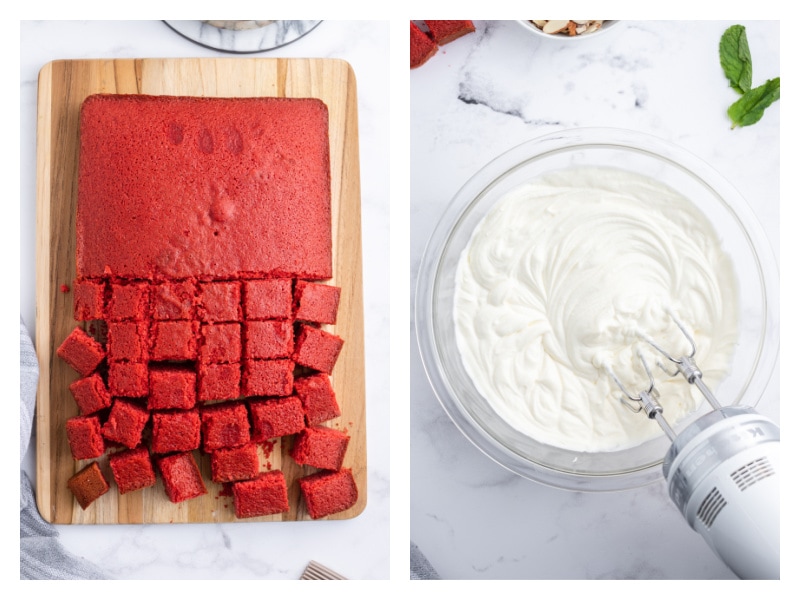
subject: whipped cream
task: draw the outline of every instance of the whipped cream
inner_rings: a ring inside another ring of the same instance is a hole
[[[520,432],[543,443],[575,451],[605,451],[629,448],[663,433],[654,421],[627,409],[620,401],[621,392],[607,372],[609,366],[634,396],[649,383],[637,351],[641,351],[651,366],[667,422],[674,423],[697,408],[703,399],[680,375],[671,378],[655,366],[659,355],[641,339],[641,332],[652,337],[675,356],[689,352],[691,347],[670,316],[670,310],[686,327],[697,345],[696,361],[711,389],[727,373],[738,334],[738,289],[734,269],[710,222],[687,198],[651,178],[613,168],[578,168],[553,172],[512,190],[495,205],[476,228],[458,263],[454,307],[457,347],[477,390],[501,417]]]

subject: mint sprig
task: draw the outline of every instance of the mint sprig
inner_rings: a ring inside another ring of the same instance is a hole
[[[742,96],[729,107],[727,113],[732,123],[732,128],[752,125],[761,119],[766,109],[774,102],[780,99],[780,77],[770,79],[757,88],[752,89],[752,62],[745,27],[741,25],[733,25],[724,32],[720,41],[719,48],[720,63],[724,73],[729,82],[731,87]]]
[[[746,36],[745,27],[741,25],[733,25],[725,31],[720,41],[719,48],[720,61],[724,72],[729,81],[732,88],[742,94],[750,90],[752,83],[752,64],[748,41]]]
[[[763,116],[764,110],[774,102],[780,98],[780,77],[769,80],[759,87],[747,91],[742,97],[730,106],[727,112],[734,126],[746,126],[757,122]]]

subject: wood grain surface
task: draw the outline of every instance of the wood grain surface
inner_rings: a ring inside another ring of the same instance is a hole
[[[56,349],[77,323],[73,318],[73,294],[60,291],[63,284],[71,285],[75,277],[75,230],[80,106],[86,95],[102,93],[234,97],[310,97],[322,99],[329,108],[332,190],[333,277],[329,282],[342,288],[337,325],[323,327],[346,340],[331,377],[343,415],[327,425],[349,432],[351,438],[343,466],[352,468],[360,494],[355,506],[328,519],[348,519],[359,515],[366,506],[367,484],[361,226],[356,87],[355,77],[348,63],[334,59],[196,58],[192,59],[63,60],[46,64],[39,74],[37,138],[37,296],[35,341],[40,367],[36,422],[37,500],[42,517],[53,523],[160,523],[236,521],[232,497],[224,494],[221,486],[210,481],[209,456],[195,452],[209,491],[207,495],[175,505],[167,499],[160,477],[155,487],[119,495],[109,472],[107,455],[98,460],[111,485],[111,490],[83,511],[66,486],[69,477],[90,461],[73,461],[66,436],[65,421],[79,412],[68,386],[78,375],[56,355]],[[280,468],[286,476],[291,510],[286,513],[244,521],[282,521],[309,520],[296,480],[316,469],[298,466],[289,456],[290,440],[277,440],[269,456],[262,455],[262,468]]]

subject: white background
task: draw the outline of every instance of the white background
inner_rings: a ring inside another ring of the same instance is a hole
[[[409,440],[411,425],[409,420],[410,372],[416,386],[429,392],[417,379],[421,377],[415,348],[411,343],[410,274],[414,275],[421,247],[411,248],[410,189],[409,93],[410,83],[407,68],[406,17],[432,16],[433,6],[420,7],[413,2],[397,6],[377,8],[370,13],[389,20],[391,73],[378,69],[377,77],[390,87],[389,113],[381,113],[385,128],[378,137],[383,144],[391,141],[389,172],[380,171],[390,185],[389,196],[389,240],[385,239],[385,229],[377,228],[383,244],[388,242],[388,265],[383,266],[388,283],[390,304],[379,291],[374,307],[384,311],[388,303],[390,318],[387,330],[391,362],[388,368],[391,383],[380,390],[388,404],[391,424],[387,429],[382,423],[377,426],[384,434],[391,430],[391,557],[392,589],[407,591],[408,556],[407,551],[410,531],[409,482],[412,465],[409,459]],[[3,162],[7,193],[8,218],[3,218],[7,279],[22,282],[19,294],[12,290],[5,301],[3,374],[13,395],[18,383],[16,329],[17,313],[30,317],[32,294],[22,284],[23,270],[30,267],[32,243],[24,230],[32,226],[31,204],[34,176],[29,167],[33,160],[32,121],[30,101],[35,95],[32,71],[46,61],[55,58],[95,57],[93,49],[114,46],[126,56],[151,56],[155,54],[137,52],[138,43],[120,39],[81,40],[80,36],[54,37],[36,41],[41,47],[29,48],[30,56],[21,41],[19,22],[12,21],[4,42],[5,71],[12,79],[20,68],[19,97],[13,83],[9,85],[4,99],[9,120],[5,138],[6,151]],[[777,105],[781,123],[782,198],[780,212],[781,254],[794,260],[797,255],[797,207],[793,172],[797,164],[796,84],[790,77],[784,80],[784,97]],[[784,342],[780,363],[791,372],[796,366],[797,314],[790,301],[797,301],[796,269],[782,269],[782,304],[791,308],[782,312],[781,323]],[[716,18],[718,7],[676,2],[671,4],[667,15],[658,7],[630,2],[627,10],[617,8],[616,13],[633,19],[655,14],[656,18],[681,16],[685,19]],[[606,589],[619,596],[639,597],[643,594],[656,597],[672,596],[676,593],[717,593],[718,588],[701,585],[697,582],[678,588],[657,583],[646,588],[617,585]],[[795,557],[796,519],[792,510],[784,510],[782,516],[785,531],[790,532],[784,539],[785,582],[794,579],[796,570],[788,560]],[[796,450],[793,433],[795,429],[795,405],[786,401],[780,409],[784,436],[784,452],[790,457]],[[797,44],[794,36],[784,34],[794,28],[794,19],[786,18],[781,27],[780,52],[790,76]],[[741,8],[740,14],[756,18],[780,18],[779,3],[761,2],[756,6]],[[597,593],[599,589],[582,586],[547,586],[537,583],[531,588],[522,588],[524,594],[562,593],[566,590],[576,590],[580,593]],[[59,3],[54,10],[32,15],[38,18],[73,18],[74,5]],[[15,456],[16,422],[12,417],[6,423],[6,456]],[[16,547],[16,532],[14,520],[10,518],[5,521],[5,538],[12,550]],[[784,472],[784,496],[788,507],[796,477]],[[477,452],[463,439],[456,441],[450,454],[457,456],[464,452]],[[13,560],[6,560],[4,579],[16,581],[19,575]],[[512,587],[493,584],[493,588],[478,588],[481,593],[491,590],[506,590],[519,593],[519,582],[510,582]],[[61,584],[59,595],[84,594],[84,588]],[[187,50],[185,46],[173,56],[207,56],[202,49]],[[783,598],[788,585],[758,587]],[[13,515],[15,498],[13,491],[5,495],[7,514]],[[781,388],[795,395],[791,378],[785,375]],[[488,147],[487,158],[494,156],[493,151],[504,149],[501,134],[495,147]],[[414,592],[433,591],[438,594],[444,591],[439,587],[415,587]],[[453,428],[441,413],[438,423],[441,428]],[[688,85],[687,102],[700,102]],[[162,576],[175,579],[186,577],[185,573],[173,572]],[[18,130],[14,118],[18,105],[21,111],[21,121]],[[109,13],[122,10],[126,13],[134,8],[115,5]],[[492,465],[483,464],[503,479],[508,478]],[[663,85],[681,87],[680,80],[668,80]],[[381,593],[389,591],[385,586],[366,588]],[[471,12],[459,4],[450,12]],[[458,438],[451,431],[441,444]],[[453,572],[454,566],[440,564],[443,571]],[[461,591],[475,589],[459,586],[446,588]],[[378,576],[383,567],[376,567],[370,574]],[[503,2],[491,5],[500,13]],[[219,593],[220,587],[209,588],[210,593]],[[510,9],[501,14],[516,17]],[[425,232],[418,232],[417,245]],[[359,76],[360,95],[364,84]],[[728,586],[723,593],[734,594]],[[171,40],[170,45],[177,46],[178,40]],[[436,404],[426,410],[437,411]],[[13,408],[17,401],[8,399]],[[530,485],[519,480],[518,486]],[[18,297],[21,306],[13,305]],[[461,169],[459,177],[469,171]],[[454,46],[447,53],[456,53]],[[476,167],[486,161],[476,161]],[[754,589],[737,587],[741,591]],[[312,10],[310,16],[320,15]],[[478,457],[477,462],[489,460]]]

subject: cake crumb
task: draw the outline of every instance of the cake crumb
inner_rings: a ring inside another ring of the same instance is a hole
[[[275,442],[274,440],[267,440],[263,442],[259,443],[266,457],[270,456],[274,448]]]
[[[70,289],[69,285],[65,284],[61,284],[60,288],[61,292],[66,293],[67,293],[71,290]]]

